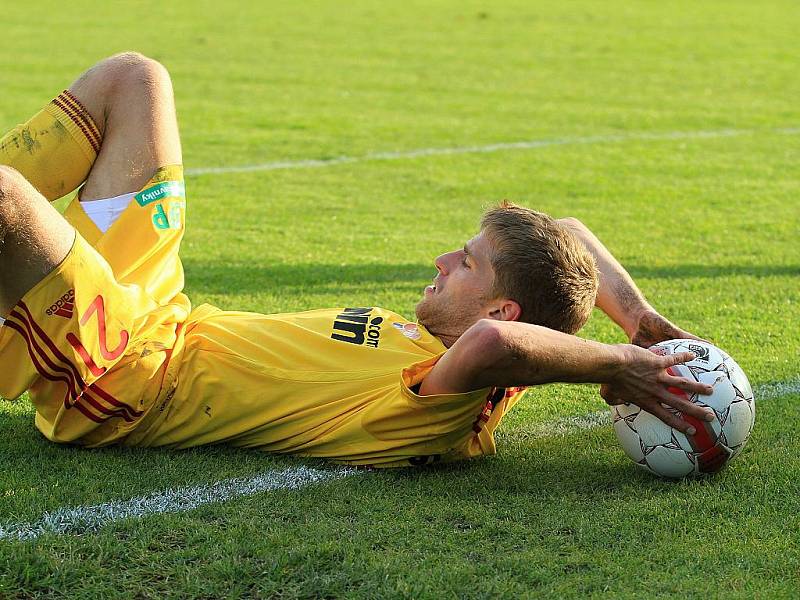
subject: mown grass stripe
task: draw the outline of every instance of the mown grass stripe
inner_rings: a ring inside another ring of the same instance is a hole
[[[36,521],[0,526],[0,540],[33,540],[45,534],[81,534],[95,531],[112,522],[160,514],[185,512],[206,504],[222,502],[239,497],[250,496],[269,491],[298,489],[311,485],[343,478],[361,472],[355,469],[342,467],[326,470],[301,467],[277,471],[269,471],[250,478],[233,478],[210,484],[170,489],[123,501],[112,501],[96,505],[61,508],[45,514]],[[611,420],[609,410],[603,410],[579,416],[567,417],[535,426],[527,433],[532,437],[544,437],[574,433],[578,431],[609,424]],[[779,382],[771,382],[756,386],[754,393],[757,402],[800,393],[800,379]]]
[[[276,161],[248,165],[192,168],[184,170],[187,176],[295,169],[323,168],[332,166],[370,161],[384,161],[437,156],[488,153],[519,150],[529,150],[554,146],[598,144],[631,141],[648,141],[698,139],[707,139],[753,135],[760,133],[790,135],[800,134],[800,127],[782,127],[761,130],[751,129],[733,129],[657,132],[639,132],[586,136],[570,136],[532,140],[456,147],[424,148],[405,151],[368,153],[360,156],[343,156],[324,159],[308,159]]]

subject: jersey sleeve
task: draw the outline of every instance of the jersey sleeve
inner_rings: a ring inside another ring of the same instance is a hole
[[[437,456],[425,457],[410,460],[408,464],[415,465],[428,464],[432,462],[449,462],[484,455],[496,455],[495,431],[502,419],[508,412],[524,395],[527,388],[523,387],[503,388],[484,388],[463,394],[448,394],[424,396],[414,393],[413,388],[423,381],[444,354],[444,351],[438,355],[404,369],[402,374],[403,392],[411,401],[424,406],[436,406],[439,411],[449,419],[456,420],[466,417],[472,418],[471,433],[467,439],[447,452]]]
[[[409,451],[405,458],[397,455],[369,461],[371,467],[405,467],[452,461],[465,458],[462,450],[481,429],[488,398],[495,392],[492,388],[484,388],[465,393],[428,395],[423,396],[413,391],[435,365],[444,353],[437,355],[411,365],[401,371],[398,383],[401,402],[398,410],[385,413],[381,419],[372,420],[364,425],[371,435],[381,439],[395,438]]]

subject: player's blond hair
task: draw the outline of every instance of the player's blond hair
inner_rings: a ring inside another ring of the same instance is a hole
[[[497,206],[486,211],[481,222],[481,230],[487,235],[492,247],[491,263],[495,272],[492,292],[496,298],[503,297],[516,301],[522,309],[521,321],[543,326],[571,334],[577,332],[588,320],[595,302],[599,281],[595,259],[576,236],[566,227],[545,214],[504,201]]]

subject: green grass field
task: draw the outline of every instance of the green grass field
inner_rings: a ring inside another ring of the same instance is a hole
[[[432,258],[474,235],[482,207],[506,197],[557,216],[574,215],[591,227],[628,268],[656,307],[683,326],[720,344],[745,368],[754,386],[790,382],[759,403],[755,431],[741,458],[712,479],[671,483],[640,474],[618,446],[610,425],[580,428],[563,419],[602,410],[603,402],[590,386],[552,386],[533,390],[503,424],[498,456],[442,468],[363,473],[295,490],[275,490],[174,514],[156,515],[22,541],[0,539],[0,597],[128,598],[307,597],[395,598],[588,597],[796,598],[800,587],[800,444],[797,382],[800,310],[800,80],[797,76],[799,14],[795,2],[546,2],[504,1],[225,3],[202,1],[99,3],[8,3],[3,8],[3,48],[0,52],[0,129],[24,120],[97,59],[131,48],[161,60],[173,74],[187,170],[350,156],[362,160],[325,166],[188,176],[189,227],[182,251],[191,300],[231,309],[280,312],[331,306],[385,306],[409,316],[434,271]],[[305,465],[329,469],[323,464],[220,448],[181,452],[109,449],[90,451],[51,445],[35,430],[30,402],[0,402],[0,527],[36,521],[45,513]],[[537,148],[384,158],[373,155],[538,140],[548,142]],[[599,313],[581,335],[619,343],[625,338]]]

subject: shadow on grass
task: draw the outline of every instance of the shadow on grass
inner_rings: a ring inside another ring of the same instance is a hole
[[[630,264],[625,266],[634,278],[669,279],[706,278],[737,276],[746,276],[762,278],[773,277],[795,276],[800,275],[800,265],[724,265],[690,264],[656,267],[645,265]]]
[[[334,291],[338,287],[344,290],[361,285],[390,284],[395,289],[411,289],[421,292],[421,285],[431,280],[436,274],[436,268],[432,264],[380,264],[376,263],[343,265],[329,264],[279,264],[269,265],[202,263],[191,260],[184,260],[188,288],[206,293],[228,293],[234,290],[238,293],[259,292],[277,288],[312,291],[316,288],[324,288],[327,292]]]
[[[5,415],[0,426],[0,456],[4,456],[0,480],[0,522],[35,519],[43,512],[60,507],[99,503],[115,499],[124,499],[184,485],[208,484],[232,477],[247,477],[269,470],[282,470],[302,465],[324,469],[337,467],[334,463],[321,460],[268,454],[257,450],[215,446],[181,450],[116,447],[89,449],[52,443],[37,431],[30,415]],[[628,477],[621,477],[618,465],[608,464],[599,457],[588,459],[567,450],[568,445],[552,447],[552,441],[543,440],[536,460],[510,453],[495,458],[481,458],[448,464],[396,469],[358,469],[359,484],[336,482],[338,492],[360,503],[374,494],[404,506],[414,496],[445,499],[450,503],[475,498],[478,491],[491,506],[502,498],[522,494],[531,499],[566,495],[589,500],[599,492],[625,495],[623,488],[630,483]],[[662,487],[665,483],[641,478],[655,487]]]
[[[383,264],[377,263],[340,265],[334,264],[279,264],[269,265],[205,263],[187,259],[184,263],[188,288],[197,292],[220,294],[228,293],[234,290],[238,293],[253,293],[276,289],[314,291],[334,292],[338,289],[349,292],[354,287],[388,284],[394,289],[420,291],[420,286],[431,280],[437,272],[432,264]],[[627,266],[634,278],[669,279],[710,278],[732,276],[771,277],[800,276],[800,265],[708,265],[700,263],[658,267],[634,264]]]

